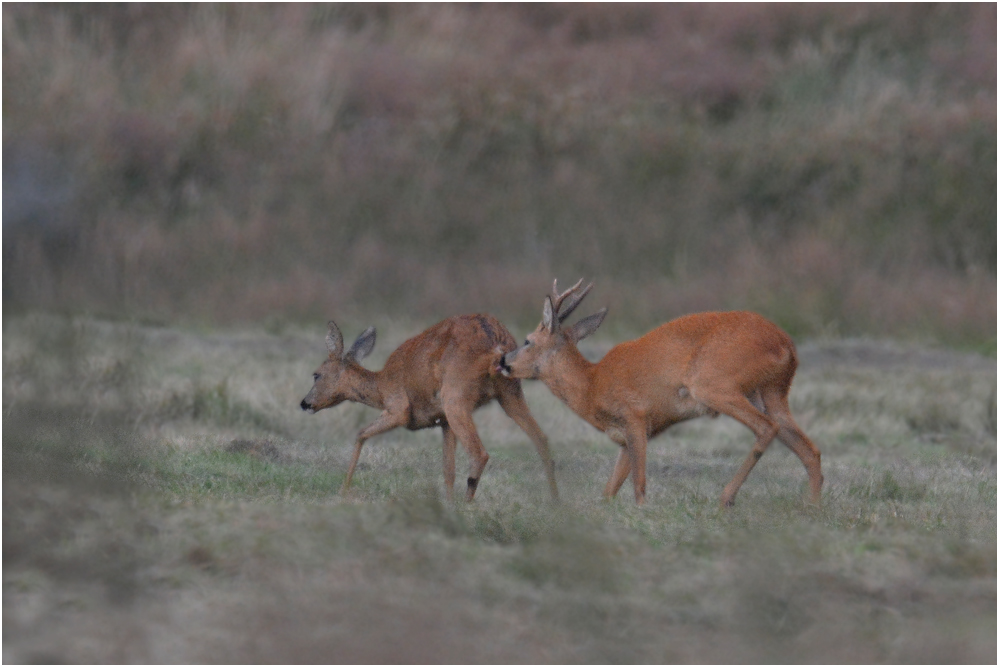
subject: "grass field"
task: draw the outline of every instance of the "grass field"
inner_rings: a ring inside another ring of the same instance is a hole
[[[748,480],[732,510],[718,508],[718,496],[751,445],[750,432],[726,417],[678,425],[650,443],[648,504],[637,509],[628,482],[618,500],[603,502],[599,495],[617,454],[611,442],[578,419],[536,382],[525,385],[528,402],[551,442],[563,503],[548,503],[543,468],[526,437],[493,405],[475,415],[491,459],[473,504],[443,502],[439,431],[392,432],[366,445],[350,496],[338,495],[353,435],[376,411],[348,404],[309,417],[297,408],[324,353],[322,322],[313,329],[195,331],[39,315],[3,318],[3,662],[380,662],[921,662],[993,663],[996,658],[996,357],[870,340],[800,341],[801,366],[790,399],[797,419],[824,452],[824,503],[818,508],[805,504],[806,475],[797,459],[776,443]],[[430,323],[384,322],[369,366],[377,369],[395,345]],[[612,343],[599,335],[584,353],[599,357]],[[351,338],[363,323],[341,323]]]
[[[240,5],[3,3],[3,660],[7,662],[450,662],[994,662],[996,658],[996,4],[454,4]],[[727,418],[681,424],[650,443],[648,504],[635,508],[629,483],[611,503],[600,499],[617,450],[536,383],[525,386],[528,403],[551,441],[563,503],[550,504],[541,463],[527,438],[493,405],[475,415],[491,458],[473,505],[444,503],[439,432],[392,432],[366,445],[350,496],[339,495],[354,434],[377,413],[350,405],[307,416],[297,407],[325,353],[323,323],[334,316],[349,338],[374,323],[381,337],[369,366],[378,368],[395,345],[444,317],[488,309],[520,336],[535,325],[547,285],[583,276],[597,284],[589,303],[612,313],[584,352],[593,356],[674,316],[707,309],[751,309],[777,322],[800,343],[801,368],[790,399],[797,419],[824,452],[824,503],[805,504],[806,471],[782,445],[775,445],[743,486],[735,508],[720,511],[717,498],[752,445],[750,432]]]

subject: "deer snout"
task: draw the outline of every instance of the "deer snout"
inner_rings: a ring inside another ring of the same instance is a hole
[[[316,412],[313,406],[309,403],[307,398],[301,401],[300,406],[302,410],[310,414],[312,414]]]

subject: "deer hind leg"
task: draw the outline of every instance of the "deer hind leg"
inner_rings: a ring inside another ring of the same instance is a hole
[[[393,413],[387,410],[382,412],[378,418],[359,432],[354,448],[352,457],[346,477],[341,489],[341,494],[346,493],[349,488],[364,442],[372,437],[405,424],[405,418],[398,414]]]
[[[444,476],[446,497],[449,502],[453,500],[454,493],[455,469],[456,436],[447,423],[442,423],[443,445],[443,472]]]
[[[500,392],[498,399],[501,407],[505,412],[533,442],[545,468],[551,496],[554,501],[558,501],[558,491],[554,471],[555,467],[546,436],[532,416],[523,396],[519,383],[515,389],[508,392]]]
[[[472,501],[474,497],[482,473],[488,461],[489,457],[480,439],[472,418],[471,409],[463,402],[449,401],[442,397],[446,419],[455,436],[461,442],[469,457],[469,470],[466,495],[466,501]]]
[[[457,437],[461,442],[469,457],[469,466],[466,496],[466,501],[472,501],[476,492],[479,481],[488,461],[489,457],[479,437],[474,424],[469,413],[465,413],[464,415],[456,418],[449,415],[449,422]]]
[[[746,426],[755,434],[756,440],[752,450],[735,475],[723,491],[721,502],[723,506],[732,506],[739,490],[762,455],[779,431],[778,423],[756,408],[746,396],[737,392],[715,395],[702,392],[698,399],[714,410],[732,417]]]
[[[643,428],[634,426],[623,426],[621,430],[617,430],[613,438],[621,447],[615,467],[605,488],[604,495],[609,499],[614,497],[620,489],[627,477],[631,472],[635,498],[637,505],[645,504],[646,480],[646,454],[648,437]]]
[[[812,504],[819,504],[822,485],[824,480],[821,470],[821,455],[819,450],[815,445],[796,423],[789,409],[786,396],[778,392],[764,394],[764,400],[770,415],[778,422],[779,428],[777,435],[778,439],[797,455],[806,469],[809,479]]]

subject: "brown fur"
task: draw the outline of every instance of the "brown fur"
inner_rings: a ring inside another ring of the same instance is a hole
[[[390,355],[381,371],[370,371],[359,364],[374,345],[375,329],[366,330],[345,354],[341,334],[335,323],[330,322],[327,340],[329,357],[314,375],[315,385],[301,403],[303,410],[313,412],[337,405],[344,401],[354,401],[383,410],[381,415],[358,434],[343,490],[349,487],[364,442],[371,437],[398,427],[414,430],[440,426],[443,432],[443,465],[447,497],[451,500],[454,486],[456,437],[465,448],[470,460],[466,500],[471,501],[489,457],[478,435],[471,414],[475,410],[496,398],[502,408],[531,439],[544,463],[552,497],[558,497],[553,463],[545,436],[531,414],[524,399],[519,380],[508,378],[497,372],[502,353],[515,349],[516,342],[508,330],[493,315],[477,314],[448,318],[403,343]]]
[[[575,344],[598,328],[607,309],[584,319],[569,329],[560,326],[591,288],[578,292],[580,282],[561,296],[553,285],[553,295],[546,299],[541,325],[527,338],[526,345],[504,355],[500,365],[510,377],[540,379],[574,411],[621,446],[619,457],[604,495],[613,498],[631,472],[636,500],[640,505],[645,500],[646,441],[675,423],[705,415],[727,414],[747,426],[757,437],[752,451],[723,492],[721,502],[728,507],[752,469],[775,435],[799,457],[808,472],[812,501],[818,504],[823,480],[818,449],[793,420],[787,398],[797,366],[796,348],[790,337],[776,325],[758,314],[744,311],[699,313],[684,316],[666,323],[639,338],[616,345],[595,365],[584,358]],[[560,306],[568,296],[572,299],[562,314]]]

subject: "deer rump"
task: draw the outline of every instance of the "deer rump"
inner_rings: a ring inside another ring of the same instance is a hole
[[[453,317],[436,324],[419,335],[407,340],[388,357],[383,372],[388,380],[402,387],[407,400],[405,429],[416,430],[448,424],[442,401],[442,388],[455,383],[467,389],[462,393],[473,411],[506,393],[519,389],[520,384],[495,372],[502,354],[516,347],[516,341],[507,329],[494,318],[480,314]]]

